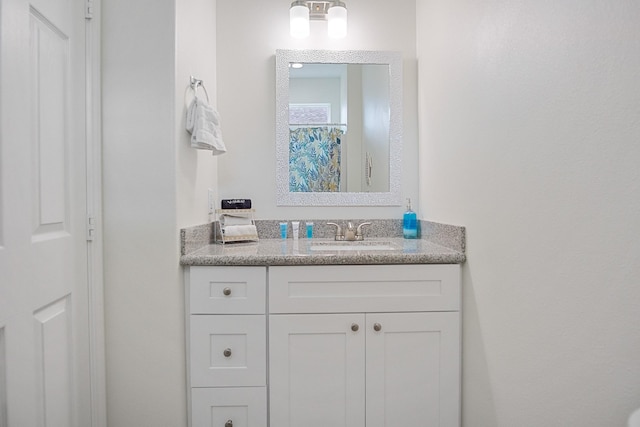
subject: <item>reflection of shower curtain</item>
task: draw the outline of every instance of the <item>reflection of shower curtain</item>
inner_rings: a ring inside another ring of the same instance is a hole
[[[340,163],[342,130],[338,128],[320,127],[290,129],[289,160],[289,192],[335,192],[340,191]]]

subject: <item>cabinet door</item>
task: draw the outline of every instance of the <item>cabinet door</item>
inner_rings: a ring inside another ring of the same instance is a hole
[[[364,314],[323,314],[319,315],[273,315],[269,317],[270,327],[269,359],[270,371],[270,425],[280,427],[364,427],[365,383],[364,349],[365,345]]]
[[[424,427],[460,427],[460,316],[458,312],[434,312],[430,313],[401,313],[367,314],[366,325],[367,332],[366,343],[367,408],[366,427],[392,427],[401,426]]]
[[[246,388],[196,388],[192,389],[191,403],[192,409],[191,427],[267,427],[267,420],[266,387],[248,387]]]

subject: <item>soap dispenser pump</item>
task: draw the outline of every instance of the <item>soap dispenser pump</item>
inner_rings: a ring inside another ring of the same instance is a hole
[[[408,197],[407,210],[404,214],[403,219],[403,237],[406,239],[417,239],[417,215],[411,208],[411,201]]]

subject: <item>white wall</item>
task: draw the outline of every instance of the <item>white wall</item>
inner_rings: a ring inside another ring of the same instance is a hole
[[[303,40],[292,39],[289,34],[289,3],[278,0],[250,1],[246,7],[238,7],[237,0],[218,0],[217,36],[219,41],[217,54],[218,74],[218,105],[222,123],[222,131],[229,152],[219,159],[220,196],[224,198],[246,197],[252,199],[259,219],[299,218],[400,218],[405,207],[340,207],[276,207],[275,186],[275,49],[325,49],[392,50],[404,52],[404,116],[403,187],[406,196],[418,200],[417,167],[416,67],[415,62],[415,0],[399,0],[391,2],[384,0],[353,1],[348,3],[349,23],[348,36],[340,41],[326,37],[326,23],[312,21],[311,36]]]
[[[418,0],[418,34],[420,129],[421,212],[426,219],[467,226],[467,262],[464,267],[463,378],[463,424],[470,427],[625,426],[629,412],[640,405],[640,89],[640,3],[634,0],[526,0],[470,1]]]
[[[185,130],[186,108],[193,98],[193,92],[188,85],[191,76],[203,80],[206,91],[198,89],[198,97],[205,97],[208,92],[209,102],[215,109],[217,92],[216,83],[216,0],[177,0],[176,5],[176,70],[175,93],[176,115],[176,146],[178,162],[177,174],[177,193],[178,227],[182,228],[207,223],[209,219],[207,202],[209,189],[214,190],[214,198],[218,201],[218,188],[217,175],[219,156],[212,156],[210,151],[194,149],[190,147],[190,136]]]
[[[189,148],[184,126],[185,91],[191,74],[204,80],[210,95],[215,95],[215,0],[136,0],[115,0],[102,3],[103,55],[103,103],[104,245],[107,387],[107,412],[109,427],[154,426],[186,427],[186,397],[183,275],[179,263],[179,228],[207,222],[206,188],[217,188],[215,161],[209,153],[201,153]]]
[[[337,78],[291,78],[289,88],[289,98],[290,104],[308,104],[319,103],[328,104],[331,112],[328,123],[341,123],[341,107],[342,103],[341,96],[341,79]]]

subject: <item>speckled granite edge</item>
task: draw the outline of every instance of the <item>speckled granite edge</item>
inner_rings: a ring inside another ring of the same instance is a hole
[[[420,220],[420,232],[421,238],[460,252],[465,253],[466,249],[466,231],[465,227]]]
[[[465,254],[466,246],[466,232],[465,227],[420,220],[419,225],[420,238]],[[210,244],[215,243],[215,223],[211,223],[180,229],[181,255],[185,255],[196,251]],[[370,221],[372,224],[363,228],[366,238],[388,238],[402,236],[402,220],[374,220],[361,219],[352,221],[355,225]],[[256,220],[255,222],[259,237],[265,239],[276,239],[280,238],[279,226],[280,220]],[[345,220],[307,220],[314,223],[314,238],[332,238],[335,232],[335,227],[326,224],[331,221],[344,226],[349,221]],[[300,221],[300,237],[305,236],[305,221]],[[292,231],[291,220],[288,220],[288,234],[290,238]]]
[[[349,221],[353,223],[354,227],[366,222],[371,222],[371,224],[362,228],[365,238],[370,237],[397,237],[402,236],[402,222],[397,220],[382,220],[360,219],[354,220],[316,219],[311,219],[304,221],[300,221],[299,237],[302,238],[306,236],[306,231],[305,224],[308,222],[313,222],[313,234],[314,238],[332,238],[335,234],[335,226],[326,224],[331,222],[339,224],[344,229]],[[259,237],[267,239],[276,239],[280,238],[279,223],[282,221],[274,220],[256,220],[256,225]],[[292,220],[288,220],[288,237],[292,237]]]
[[[180,230],[180,250],[181,256],[194,252],[212,243],[213,241],[213,223],[212,223],[186,228]]]

